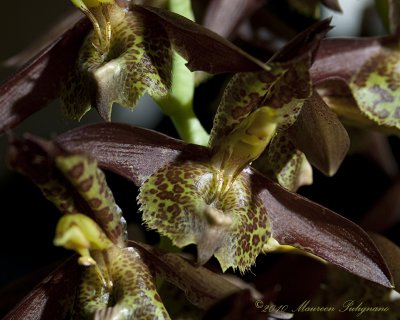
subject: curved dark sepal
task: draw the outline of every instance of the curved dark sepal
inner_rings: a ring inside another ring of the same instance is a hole
[[[0,134],[16,126],[25,119],[37,111],[45,107],[48,102],[58,97],[61,89],[61,84],[67,79],[70,69],[74,66],[79,50],[84,38],[90,29],[90,22],[85,18],[79,21],[70,29],[63,34],[29,61],[9,79],[0,85]]]
[[[388,287],[392,284],[392,276],[383,258],[370,238],[360,227],[330,210],[294,193],[289,192],[255,171],[252,174],[254,189],[265,205],[272,224],[272,235],[279,243],[291,245],[307,251],[357,275]],[[115,124],[99,124],[73,130],[58,137],[55,141],[68,151],[75,151],[86,152],[97,160],[102,167],[113,171],[140,185],[144,179],[164,165],[179,158],[190,158],[205,159],[209,156],[208,149],[203,147],[193,146],[150,130]]]

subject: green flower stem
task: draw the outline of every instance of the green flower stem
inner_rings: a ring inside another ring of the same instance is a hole
[[[173,51],[172,72],[172,80],[171,89],[167,97],[156,98],[156,101],[164,113],[170,117],[181,138],[185,141],[196,144],[203,145],[208,145],[209,136],[194,113],[193,106],[193,100],[195,84],[195,75],[185,66],[186,62],[182,57]],[[194,20],[194,18],[190,0],[169,0],[169,10],[179,14],[189,19]],[[178,252],[181,250],[173,245],[169,238],[161,236],[159,247],[169,252]],[[161,288],[164,282],[162,278],[156,277],[157,288]]]
[[[194,73],[189,70],[185,65],[186,61],[174,51],[172,66],[172,82],[170,91],[168,96],[156,99],[163,112],[170,117],[182,139],[188,142],[203,145],[207,145],[209,136],[194,113],[193,108],[193,100],[195,84],[195,80]],[[192,12],[190,0],[169,0],[169,7],[170,11],[177,13],[189,19],[194,20],[193,12]]]
[[[170,116],[172,121],[180,136],[183,140],[192,143],[205,146],[208,144],[209,136],[203,127],[199,120],[194,113],[193,108],[189,109],[183,109],[175,115]]]

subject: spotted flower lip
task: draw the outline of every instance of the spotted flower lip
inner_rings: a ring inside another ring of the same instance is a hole
[[[116,318],[120,318],[124,315],[141,314],[145,318],[170,319],[157,293],[153,277],[148,267],[135,249],[127,247],[124,220],[105,179],[104,173],[98,168],[97,162],[83,154],[69,153],[53,144],[31,136],[25,140],[12,140],[9,152],[10,164],[17,170],[31,178],[40,188],[47,199],[54,203],[63,215],[57,224],[54,244],[76,251],[80,256],[77,263],[85,266],[79,281],[76,285],[74,294],[68,298],[74,301],[74,313],[77,318],[92,318],[109,311]]]
[[[46,197],[58,207],[63,214],[57,226],[54,243],[76,251],[82,256],[78,261],[87,267],[81,269],[82,273],[79,281],[73,281],[77,286],[69,298],[74,301],[74,313],[81,318],[90,317],[112,316],[118,318],[124,315],[135,315],[142,318],[170,319],[166,310],[156,290],[153,271],[183,290],[192,303],[205,309],[227,295],[240,289],[216,273],[205,268],[199,267],[177,255],[133,242],[118,242],[124,222],[101,172],[97,166],[97,162],[80,153],[70,153],[59,145],[30,136],[23,140],[12,140],[9,153],[10,164],[36,182]],[[218,215],[217,210],[205,207],[205,218],[211,223],[228,227],[232,222]],[[86,208],[85,214],[71,212],[70,207]],[[86,201],[85,205],[79,206],[80,201]],[[213,284],[210,289],[207,281],[211,281]],[[203,181],[203,186],[207,188],[207,181]],[[74,198],[77,202],[71,202],[69,198]],[[115,228],[116,221],[121,228]],[[62,188],[62,185],[74,188]],[[65,203],[71,204],[65,207]],[[94,220],[102,222],[98,224]]]
[[[168,165],[160,169],[148,178],[141,187],[138,198],[143,214],[143,220],[147,226],[170,238],[175,245],[182,247],[192,243],[197,244],[198,256],[198,263],[201,265],[205,263],[214,255],[219,261],[224,272],[230,267],[237,268],[242,272],[246,271],[255,261],[269,237],[270,233],[270,226],[267,213],[259,198],[252,195],[250,181],[244,173],[238,176],[223,196],[219,196],[215,181],[216,171],[212,166],[206,163],[191,161],[186,161]]]
[[[134,108],[139,98],[146,92],[155,97],[166,96],[171,85],[171,73],[172,55],[171,46],[166,31],[155,21],[150,28],[141,15],[123,9],[116,4],[108,4],[91,8],[87,14],[94,26],[94,31],[89,34],[82,46],[75,67],[71,70],[69,79],[65,83],[61,96],[64,103],[64,111],[67,116],[79,121],[91,108],[95,108],[105,120],[110,121],[113,103],[118,103],[130,109]]]
[[[249,168],[245,170],[249,176],[254,194],[258,196],[265,207],[270,221],[272,237],[283,245],[291,245],[306,251],[362,277],[391,288],[392,277],[384,260],[370,238],[360,227],[335,213],[305,198],[286,190],[265,177],[255,170]],[[177,161],[210,161],[210,149],[185,143],[150,130],[119,124],[96,124],[72,130],[57,137],[55,142],[70,152],[85,152],[98,160],[100,167],[113,171],[140,186],[153,174],[158,170]]]
[[[0,103],[1,107],[0,120],[0,134],[4,134],[8,130],[16,126],[33,113],[45,107],[47,103],[60,97],[65,83],[71,76],[71,70],[76,67],[76,61],[79,57],[79,51],[85,38],[91,30],[89,20],[85,18],[79,21],[70,29],[66,31],[40,52],[10,78],[0,85]],[[252,57],[225,39],[193,22],[178,15],[161,9],[133,5],[126,11],[141,15],[154,29],[154,21],[158,21],[161,26],[162,32],[166,32],[173,47],[188,61],[187,66],[191,71],[200,70],[214,74],[228,72],[256,71],[265,68],[264,63]],[[79,119],[88,109],[87,103],[85,106],[77,108],[78,113],[69,112],[72,118]],[[103,117],[107,119],[109,107],[102,112]],[[73,97],[80,97],[84,93],[80,92]],[[35,79],[33,92],[32,90],[32,79]],[[201,46],[195,45],[202,42]],[[231,59],[225,59],[227,55]]]

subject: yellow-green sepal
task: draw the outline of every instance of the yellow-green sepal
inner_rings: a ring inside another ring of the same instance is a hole
[[[76,251],[81,256],[78,262],[83,265],[95,265],[96,263],[90,254],[89,250],[104,250],[113,246],[113,244],[107,237],[100,227],[90,218],[82,214],[77,213],[75,214],[65,214],[59,221],[56,228],[56,234],[54,240],[54,245],[58,246],[62,246],[68,249]]]
[[[252,166],[273,180],[277,182],[282,186],[291,191],[296,191],[300,186],[312,184],[313,179],[312,172],[312,168],[307,159],[304,153],[297,149],[294,144],[290,140],[287,131],[281,131],[275,135],[270,144],[257,160],[253,162]]]
[[[230,135],[226,137],[225,141],[213,149],[213,154],[212,163],[218,170],[217,181],[220,197],[229,189],[232,182],[249,163],[258,158],[265,149],[275,134],[279,121],[275,110],[267,107],[262,107],[257,109],[247,116]]]

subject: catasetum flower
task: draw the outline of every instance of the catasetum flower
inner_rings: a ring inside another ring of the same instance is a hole
[[[67,154],[55,146],[38,139],[25,141],[14,141],[10,147],[9,156],[11,165],[22,173],[30,177],[41,189],[44,195],[55,204],[63,215],[57,226],[54,244],[76,251],[80,256],[78,263],[86,267],[80,280],[75,300],[74,309],[70,312],[78,319],[96,316],[103,320],[110,316],[114,319],[139,318],[147,317],[161,319],[170,319],[157,292],[153,276],[149,268],[144,262],[136,249],[127,247],[126,240],[125,222],[109,188],[106,183],[103,172],[98,168],[96,162],[81,154]]]
[[[312,53],[328,27],[321,27],[315,34],[315,39],[300,59],[284,64],[268,63],[268,70],[250,73],[239,73],[233,76],[224,93],[215,118],[210,140],[211,159],[204,161],[177,161],[162,168],[149,177],[141,187],[138,199],[143,213],[143,219],[147,226],[170,238],[175,245],[182,247],[193,243],[197,244],[199,264],[203,264],[213,255],[218,259],[224,272],[230,267],[238,268],[242,273],[251,267],[267,242],[271,234],[271,226],[265,206],[253,191],[252,181],[244,169],[253,161],[260,157],[277,132],[282,132],[292,125],[301,111],[304,102],[311,96],[312,92],[308,71]],[[296,90],[288,90],[297,79],[302,79],[302,85],[296,86]]]
[[[15,169],[31,178],[40,188],[46,197],[53,202],[63,215],[56,228],[54,244],[76,251],[80,256],[77,263],[85,266],[80,277],[72,285],[73,289],[62,298],[48,297],[58,304],[65,300],[65,309],[77,319],[87,318],[104,319],[170,319],[156,288],[154,273],[182,290],[190,302],[201,309],[207,309],[221,299],[242,289],[219,275],[205,268],[199,268],[180,256],[134,242],[126,243],[125,222],[109,188],[106,183],[103,172],[97,167],[97,162],[80,153],[71,154],[63,150],[56,144],[30,136],[21,141],[13,140],[9,148],[9,162]],[[44,300],[35,300],[35,304],[29,307],[25,305],[24,311],[39,314],[38,303],[48,303]],[[70,260],[66,273],[71,269]],[[59,310],[58,317],[63,317]],[[254,297],[260,294],[255,292]]]
[[[116,102],[130,108],[134,107],[138,99],[146,92],[156,97],[167,95],[171,80],[171,66],[172,60],[171,45],[164,29],[155,21],[150,28],[146,26],[144,20],[140,15],[124,9],[112,0],[105,1],[73,1],[87,16],[93,24],[94,30],[89,34],[81,48],[78,60],[70,78],[66,83],[62,96],[65,106],[64,110],[69,117],[79,120],[91,107],[95,107],[103,118],[107,120],[111,119],[112,104]]]
[[[208,193],[198,193],[212,191],[213,172],[217,171],[209,164],[212,154],[209,148],[186,144],[153,131],[119,124],[98,124],[74,130],[58,137],[55,141],[70,152],[85,152],[97,159],[102,167],[113,171],[132,181],[138,186],[142,186],[141,201],[146,196],[149,201],[146,205],[152,208],[161,207],[161,211],[156,213],[153,218],[160,233],[169,232],[175,236],[175,241],[184,241],[195,238],[201,232],[207,235],[206,227],[210,227],[209,236],[220,239],[219,250],[232,250],[227,257],[222,257],[220,261],[223,268],[228,268],[230,263],[244,263],[235,267],[243,270],[249,267],[262,248],[261,237],[267,238],[270,234],[280,245],[289,245],[303,250],[341,267],[355,274],[386,286],[390,286],[391,276],[383,259],[367,234],[358,226],[333,212],[281,187],[250,167],[245,168],[232,184],[231,190],[239,189],[243,198],[234,200],[229,191],[224,198],[206,204]],[[205,239],[200,239],[209,251],[201,258],[214,254],[218,255],[218,245],[207,243]],[[251,204],[246,207],[237,207],[230,211],[224,212],[218,208],[229,209],[233,202],[246,205],[251,194]],[[259,238],[260,242],[256,250],[251,249],[250,234]],[[229,241],[242,223],[243,229],[249,226],[248,230],[240,230],[239,240]],[[173,190],[175,185],[185,189],[175,194]],[[173,233],[174,228],[185,231],[181,234]],[[235,244],[240,245],[236,252],[232,248]],[[221,206],[209,210],[212,205]],[[157,185],[157,175],[161,178]],[[243,256],[235,255],[243,252]],[[160,219],[166,217],[172,220]],[[266,234],[261,233],[267,229]],[[175,182],[173,186],[170,181]]]

